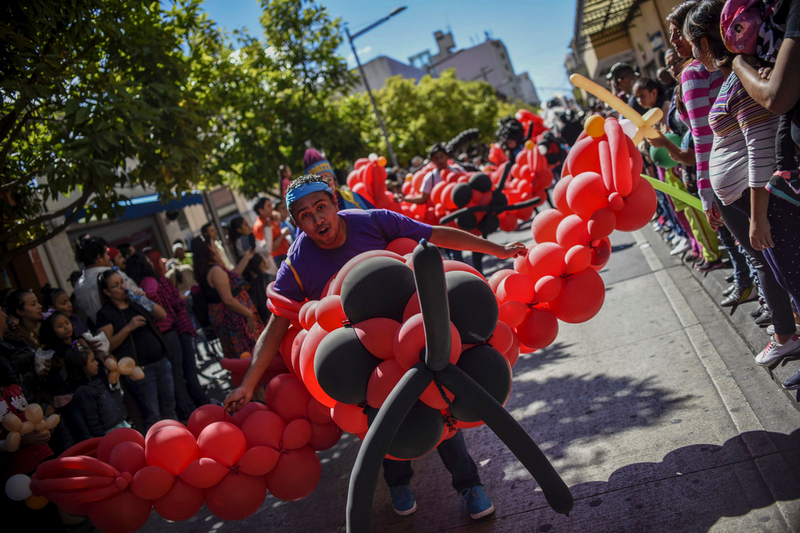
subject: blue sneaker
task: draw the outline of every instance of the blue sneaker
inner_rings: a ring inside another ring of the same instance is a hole
[[[417,507],[414,495],[409,485],[401,486],[389,487],[394,510],[398,515],[405,516],[412,514],[417,510]]]
[[[477,485],[461,492],[462,498],[462,508],[466,507],[469,512],[472,519],[479,519],[489,515],[496,510],[489,498],[483,490],[481,485]]]

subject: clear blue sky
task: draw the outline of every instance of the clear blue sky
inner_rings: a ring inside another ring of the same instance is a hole
[[[485,40],[484,32],[488,31],[494,38],[502,40],[508,49],[513,66],[517,74],[528,70],[542,100],[549,99],[556,92],[567,92],[570,86],[563,63],[573,31],[576,0],[510,0],[502,3],[484,0],[320,0],[321,4],[328,8],[332,17],[341,17],[354,33],[386,15],[398,6],[408,6],[405,11],[355,40],[362,63],[383,54],[406,63],[410,56],[427,49],[433,54],[436,50],[433,32],[452,30],[457,49],[466,48]],[[246,27],[252,35],[260,34],[260,2],[256,0],[205,0],[204,8],[211,18],[227,30]],[[349,45],[346,41],[338,50],[351,66],[356,67]]]

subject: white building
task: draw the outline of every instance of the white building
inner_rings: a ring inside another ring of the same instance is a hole
[[[400,62],[392,58],[385,56],[380,56],[362,65],[367,82],[372,90],[377,90],[384,86],[388,78],[394,76],[399,75],[407,79],[413,79],[418,82],[421,78],[427,74],[425,71]],[[360,93],[367,92],[360,74],[357,68],[354,72],[358,78],[353,91]]]

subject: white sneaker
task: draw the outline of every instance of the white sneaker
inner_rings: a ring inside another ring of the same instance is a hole
[[[671,256],[676,256],[681,254],[685,252],[691,248],[691,245],[688,239],[682,238],[676,242],[674,249],[670,253]]]
[[[769,367],[777,363],[782,359],[787,356],[800,351],[800,339],[797,335],[793,335],[788,343],[782,344],[778,343],[774,337],[770,337],[770,341],[765,348],[755,359],[758,365]]]
[[[766,329],[767,334],[771,336],[775,334],[775,329],[774,325],[770,324]],[[796,324],[796,329],[800,329],[800,325],[798,324]]]

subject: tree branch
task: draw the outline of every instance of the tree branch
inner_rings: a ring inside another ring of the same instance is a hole
[[[27,241],[20,246],[6,250],[0,257],[0,268],[4,267],[14,259],[19,256],[40,245],[49,240],[63,231],[77,218],[79,211],[77,209],[69,215],[61,225],[38,238],[32,241]]]
[[[10,240],[20,233],[58,217],[67,215],[71,209],[75,211],[68,218],[74,219],[78,213],[78,207],[84,204],[87,199],[94,191],[94,185],[90,184],[84,190],[80,198],[58,211],[41,216],[29,221],[21,226],[10,227],[0,235],[0,242],[6,242]]]

